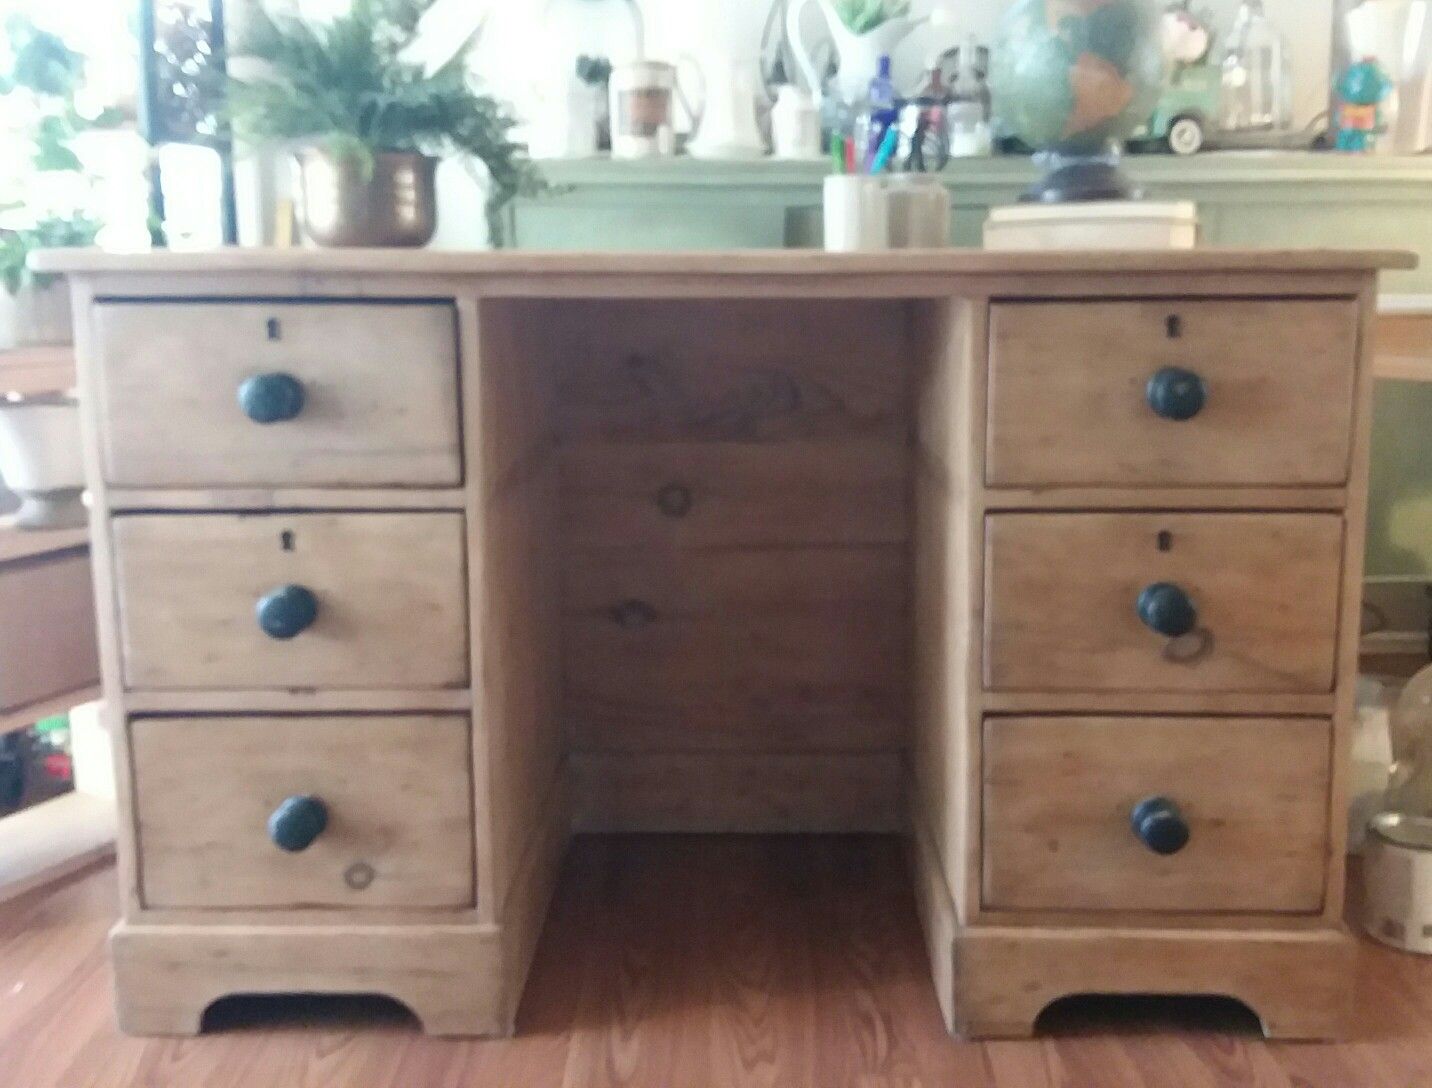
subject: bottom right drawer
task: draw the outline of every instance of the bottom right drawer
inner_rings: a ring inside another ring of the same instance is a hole
[[[984,722],[982,901],[991,910],[1048,910],[1313,913],[1322,909],[1328,840],[1331,728],[1329,720],[1310,718],[1062,717],[990,717]]]

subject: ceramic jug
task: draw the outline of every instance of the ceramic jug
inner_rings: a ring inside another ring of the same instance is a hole
[[[791,0],[786,10],[786,32],[795,60],[818,100],[825,94],[821,79],[803,36],[801,21],[804,10],[810,3],[816,3],[828,26],[837,48],[838,68],[835,80],[835,92],[844,104],[850,106],[860,101],[877,71],[880,57],[891,53],[916,27],[930,20],[929,16],[918,17],[904,16],[891,19],[863,34],[856,34],[847,27],[828,0]]]
[[[673,156],[677,151],[675,106],[680,105],[689,117],[694,131],[701,127],[705,106],[693,107],[676,64],[653,60],[644,60],[616,66],[609,80],[612,158],[623,159]],[[679,60],[689,65],[689,72],[699,90],[694,100],[703,104],[707,96],[704,72],[692,59],[684,56]]]
[[[744,160],[764,157],[765,147],[757,117],[757,100],[761,83],[757,61],[753,58],[744,61],[726,56],[709,59],[702,67],[705,97],[700,123],[687,149],[693,157],[708,159]]]

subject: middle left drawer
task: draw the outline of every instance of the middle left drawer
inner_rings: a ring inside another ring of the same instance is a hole
[[[375,689],[451,688],[465,686],[469,675],[464,529],[462,514],[443,512],[362,513],[148,514],[117,517],[111,525],[124,677],[127,688],[158,690],[323,688]]]

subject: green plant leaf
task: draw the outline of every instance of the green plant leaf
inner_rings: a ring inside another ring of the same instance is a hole
[[[27,88],[37,94],[60,98],[71,98],[84,76],[84,57],[71,49],[55,34],[39,29],[29,20],[20,16],[13,16],[6,21],[5,29],[13,55],[13,66],[8,78],[15,85]]]
[[[28,271],[27,262],[30,253],[37,249],[92,246],[98,234],[99,222],[86,215],[78,214],[73,216],[48,218],[25,230],[0,231],[0,285],[13,297],[26,283],[32,282],[40,286],[53,281],[54,277],[34,275]]]

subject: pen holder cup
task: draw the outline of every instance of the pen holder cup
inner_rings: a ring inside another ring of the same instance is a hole
[[[837,174],[825,177],[823,202],[825,250],[832,252],[878,251],[890,248],[888,202],[883,180],[869,175]]]
[[[832,252],[845,252],[937,248],[949,246],[951,223],[950,197],[939,179],[921,175],[847,175],[828,175],[824,187],[824,228],[825,250]]]
[[[938,178],[921,174],[890,175],[885,181],[889,242],[891,249],[923,249],[942,248],[950,245],[951,221],[951,203],[949,193]]]

